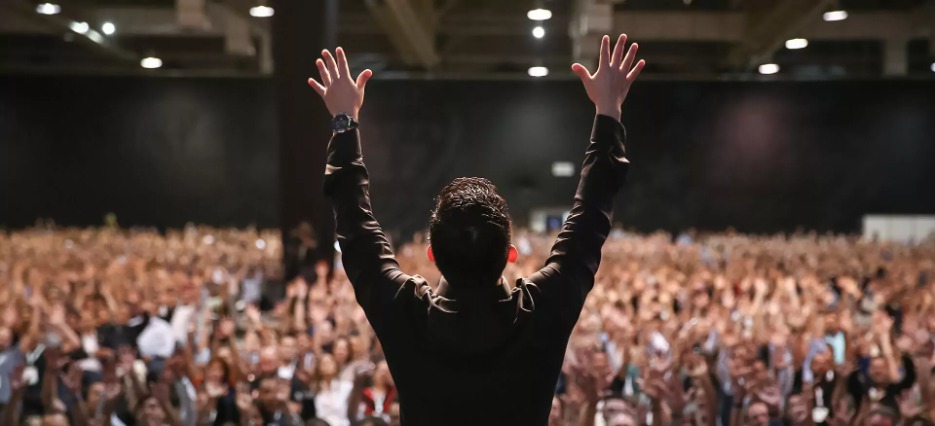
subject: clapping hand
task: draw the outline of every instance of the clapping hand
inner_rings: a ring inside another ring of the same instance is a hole
[[[598,114],[606,115],[620,120],[621,106],[625,99],[631,86],[639,75],[645,65],[645,60],[640,60],[634,67],[638,45],[634,42],[623,56],[627,39],[626,34],[620,34],[612,54],[610,48],[610,38],[606,35],[602,38],[599,63],[597,71],[592,74],[582,65],[576,62],[572,67],[572,71],[581,79],[590,100],[595,104]]]

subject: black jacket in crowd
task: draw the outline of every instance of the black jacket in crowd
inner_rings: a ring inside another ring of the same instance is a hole
[[[569,336],[578,318],[600,262],[602,246],[611,228],[613,199],[624,180],[628,167],[624,146],[625,130],[617,120],[599,114],[595,119],[572,209],[543,269],[513,285],[505,282],[485,288],[475,285],[457,285],[442,280],[434,291],[421,276],[402,273],[383,231],[371,211],[368,174],[362,158],[358,130],[334,135],[329,145],[324,190],[334,203],[337,231],[346,272],[355,289],[356,296],[381,343],[397,387],[402,425],[546,425],[553,395]]]

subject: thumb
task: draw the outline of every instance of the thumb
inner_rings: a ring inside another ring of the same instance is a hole
[[[591,79],[591,75],[587,69],[582,65],[578,63],[572,64],[571,70],[581,79],[583,83],[588,84],[589,80]]]
[[[356,80],[356,84],[359,90],[363,90],[367,82],[372,77],[373,73],[370,69],[366,69],[360,73]]]
[[[325,87],[319,83],[313,78],[309,78],[308,81],[309,86],[310,86],[315,90],[318,95],[323,97],[325,93]]]

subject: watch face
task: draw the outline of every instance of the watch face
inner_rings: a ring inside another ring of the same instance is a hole
[[[342,114],[335,117],[333,121],[333,130],[338,131],[342,131],[346,130],[350,123],[350,118],[346,115]]]

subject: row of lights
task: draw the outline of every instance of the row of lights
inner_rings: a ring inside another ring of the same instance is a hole
[[[69,23],[69,28],[76,33],[87,36],[98,43],[102,40],[97,32],[86,22],[77,22],[73,21]],[[266,5],[264,0],[260,0],[258,5],[250,8],[249,12],[251,16],[259,18],[266,18],[274,16],[274,9]],[[36,5],[36,12],[43,15],[55,15],[61,13],[62,8],[59,4],[46,2]],[[162,67],[163,61],[159,58],[151,55],[141,59],[140,64],[142,68],[149,69],[156,69]],[[105,22],[101,25],[100,32],[109,36],[116,33],[116,25],[111,22]]]
[[[541,39],[547,34],[541,22],[551,19],[552,13],[549,9],[539,8],[538,8],[527,11],[527,18],[532,21],[540,23],[532,29],[532,36],[537,39]],[[543,66],[533,66],[528,69],[528,75],[532,77],[544,77],[548,75],[549,71],[547,67]]]
[[[848,12],[844,10],[831,10],[823,13],[823,20],[827,22],[834,22],[846,20],[848,17]],[[809,43],[807,39],[803,38],[793,38],[786,41],[785,44],[786,49],[793,50],[805,49]],[[767,63],[759,66],[758,69],[759,73],[765,75],[770,75],[778,73],[780,69],[779,65],[775,63]],[[935,64],[933,64],[933,68],[935,68]]]

